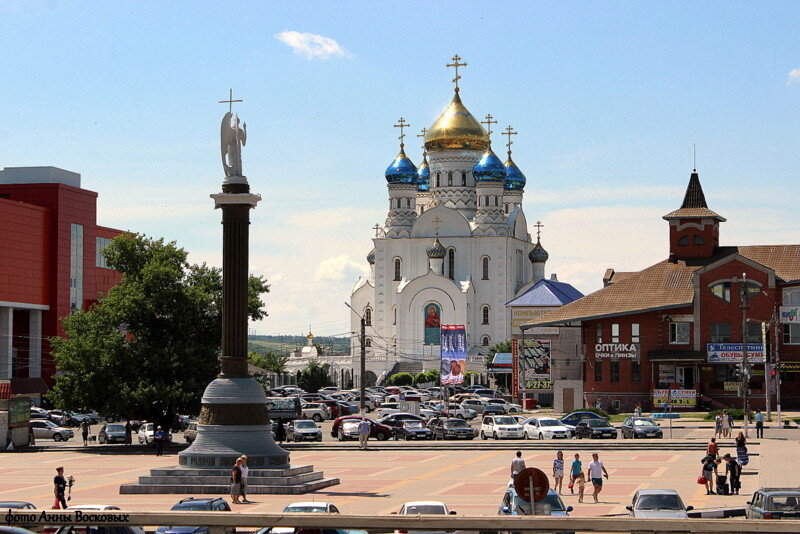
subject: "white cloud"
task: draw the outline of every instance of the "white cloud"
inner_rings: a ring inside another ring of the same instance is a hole
[[[315,273],[315,280],[321,281],[324,280],[339,280],[350,279],[347,275],[351,275],[355,273],[364,274],[365,269],[363,265],[354,261],[348,255],[344,254],[328,258],[320,262]],[[350,280],[351,284],[354,281]]]
[[[788,72],[788,83],[791,84],[796,84],[800,83],[800,69],[795,68]]]
[[[334,56],[349,56],[348,52],[332,38],[310,33],[302,33],[295,31],[286,30],[274,36],[279,40],[290,46],[296,54],[304,56],[308,59],[327,59]]]

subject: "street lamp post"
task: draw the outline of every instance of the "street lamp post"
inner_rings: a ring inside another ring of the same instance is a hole
[[[742,335],[742,371],[743,393],[744,416],[743,420],[744,436],[748,437],[748,422],[749,411],[748,400],[750,373],[750,367],[747,352],[747,307],[746,285],[747,287],[746,273],[743,273],[740,283],[740,305],[742,312],[742,321],[741,325]]]

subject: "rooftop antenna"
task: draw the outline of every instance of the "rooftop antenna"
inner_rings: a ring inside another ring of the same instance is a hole
[[[693,143],[693,172],[696,172],[696,143]]]

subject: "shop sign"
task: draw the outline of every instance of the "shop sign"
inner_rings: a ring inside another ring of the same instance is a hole
[[[709,343],[707,346],[707,358],[709,363],[724,364],[731,364],[742,363],[742,343],[729,343],[717,344]],[[766,359],[764,353],[764,349],[763,344],[748,343],[747,348],[747,356],[749,364],[765,363]]]
[[[9,427],[28,426],[30,419],[30,415],[31,399],[27,397],[13,397],[8,401],[9,409]]]
[[[742,386],[742,382],[737,382],[727,381],[725,382],[724,383],[724,391],[737,392],[738,392],[740,387]]]
[[[595,358],[624,359],[639,359],[639,344],[635,343],[628,344],[626,343],[604,343],[595,345]]]
[[[779,311],[780,315],[780,323],[785,324],[800,324],[800,306],[781,306]]]
[[[676,376],[676,366],[669,364],[659,364],[659,378],[658,382],[662,384],[669,384],[673,383],[677,381]]]
[[[800,363],[780,363],[778,368],[781,373],[800,373]]]
[[[697,404],[697,392],[693,389],[653,389],[653,399],[654,405],[661,405],[667,403],[676,407],[695,407]]]

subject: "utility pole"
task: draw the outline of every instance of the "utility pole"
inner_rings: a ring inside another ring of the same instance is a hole
[[[360,319],[360,377],[359,381],[360,393],[360,416],[364,417],[366,413],[366,388],[365,384],[366,358],[366,319],[362,316]]]
[[[748,400],[750,373],[750,367],[747,352],[747,298],[746,294],[747,288],[746,273],[744,273],[740,282],[740,305],[742,312],[742,321],[741,325],[742,333],[742,373],[744,413],[743,420],[744,435],[748,439],[748,419],[749,411]]]
[[[767,353],[767,330],[768,322],[761,322],[761,333],[763,353],[765,357],[765,383],[765,393],[766,415],[767,421],[771,420],[771,384],[772,378],[771,373],[774,368],[774,364]]]
[[[777,422],[779,429],[781,426],[781,400],[780,396],[781,390],[781,371],[779,347],[780,332],[779,331],[780,326],[779,317],[780,317],[777,306],[773,316],[774,337],[773,352],[773,361],[776,369],[776,373],[775,377],[776,381],[776,400]]]

